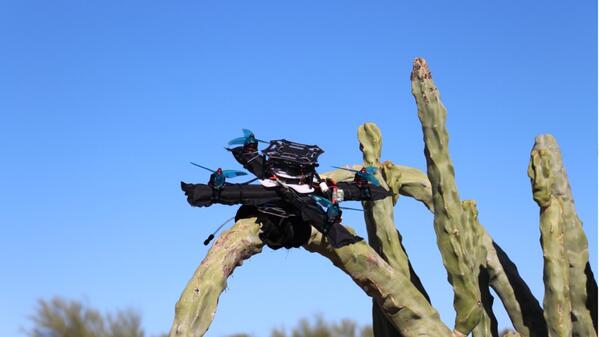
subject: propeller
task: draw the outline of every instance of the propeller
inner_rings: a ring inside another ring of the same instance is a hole
[[[314,200],[322,207],[326,209],[334,205],[335,204],[328,199],[317,195],[310,195],[310,197]]]
[[[239,137],[232,140],[227,143],[230,145],[244,145],[251,144],[259,142],[264,143],[269,143],[267,142],[262,140],[256,139],[254,133],[250,130],[246,129],[242,129],[243,135],[243,137]]]
[[[197,164],[193,162],[189,162],[193,165],[204,169],[213,173],[213,174],[218,173],[219,170],[220,170],[222,175],[226,178],[231,178],[239,176],[247,175],[247,173],[242,171],[236,170],[224,170],[220,169],[214,170],[211,169],[207,167]]]
[[[380,186],[380,184],[376,177],[373,175],[377,172],[377,168],[372,166],[363,167],[361,170],[356,170],[348,168],[333,166],[331,166],[335,168],[353,172],[358,176],[363,179],[365,179],[372,184],[376,186]]]
[[[335,204],[328,199],[321,196],[315,195],[310,195],[317,203],[318,204],[322,207],[326,209],[328,209]],[[358,211],[365,211],[362,209],[353,208],[347,207],[341,207],[337,206],[341,209],[353,210]]]

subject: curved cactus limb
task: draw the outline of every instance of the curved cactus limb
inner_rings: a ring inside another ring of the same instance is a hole
[[[425,173],[418,169],[406,166],[399,165],[395,165],[390,161],[385,161],[381,167],[382,174],[391,191],[394,193],[394,204],[396,203],[400,195],[409,196],[423,203],[427,208],[433,212],[433,204],[431,196],[431,184]]]
[[[454,293],[454,307],[456,312],[455,329],[466,335],[478,324],[482,316],[481,298],[476,278],[470,272],[464,240],[465,229],[462,224],[462,208],[454,177],[454,170],[448,153],[448,135],[445,124],[446,120],[446,110],[440,99],[438,91],[432,80],[431,75],[425,60],[418,58],[413,62],[413,70],[411,74],[412,92],[418,107],[418,115],[422,126],[427,164],[427,174],[432,186],[432,190],[434,209],[434,226],[444,265],[448,273],[448,278],[453,287]]]
[[[372,314],[373,319],[372,326],[375,337],[392,337],[401,336],[398,332],[385,316],[385,315],[375,300],[373,303]],[[408,261],[408,265],[410,276],[410,281],[425,298],[429,304],[431,302],[429,296],[424,287],[419,277],[413,268],[409,257]],[[397,231],[401,247],[404,252],[406,251],[402,243],[402,235]]]
[[[355,175],[354,173],[347,170],[338,169],[334,169],[336,170],[333,170],[322,173],[319,174],[321,178],[329,178],[337,182],[346,181],[351,181],[353,180]],[[351,167],[354,169],[360,169],[360,167],[356,165],[357,166]]]
[[[452,336],[452,332],[443,324],[437,312],[411,282],[409,277],[393,268],[371,247],[363,241],[336,249],[332,248],[318,231],[313,229],[310,240],[304,247],[308,251],[318,253],[328,258],[339,268],[347,274],[370,296],[377,302],[389,321],[402,336],[407,337],[420,336],[445,337]]]
[[[545,284],[544,311],[548,325],[550,336],[596,336],[596,331],[591,314],[586,302],[588,297],[586,285],[587,280],[585,271],[589,256],[586,239],[581,223],[576,213],[571,190],[568,181],[557,142],[551,135],[537,136],[532,150],[528,173],[531,180],[534,199],[540,208],[540,221],[541,241],[544,254],[544,280]]]
[[[217,239],[205,258],[198,267],[182,293],[176,305],[174,321],[169,334],[170,337],[199,337],[205,334],[214,317],[219,297],[227,285],[226,280],[233,272],[236,267],[241,265],[243,261],[260,252],[264,244],[258,237],[260,227],[255,218],[241,219],[230,229],[226,231]]]

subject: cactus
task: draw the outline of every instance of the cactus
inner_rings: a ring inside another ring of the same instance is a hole
[[[419,120],[421,121],[425,146],[425,154],[427,162],[427,174],[432,186],[432,191],[434,210],[434,226],[444,265],[448,273],[448,277],[454,291],[454,307],[456,312],[455,329],[465,335],[469,334],[482,317],[481,300],[476,278],[471,272],[467,256],[471,252],[466,252],[464,239],[465,229],[462,222],[462,208],[454,177],[454,169],[448,153],[448,134],[445,127],[446,117],[446,109],[440,99],[438,91],[433,81],[426,62],[422,59],[417,58],[413,64],[413,70],[411,74],[412,91],[417,103]]]
[[[385,260],[394,268],[401,272],[405,275],[409,275],[408,260],[406,253],[401,249],[394,220],[393,202],[391,197],[388,198],[377,201],[364,201],[363,206],[365,210],[365,221],[369,237],[369,243],[379,254]],[[358,137],[361,150],[363,154],[363,166],[371,166],[380,167],[380,158],[382,141],[380,131],[376,125],[371,123],[367,123],[358,128]],[[384,188],[388,188],[381,174],[378,169],[376,176]]]
[[[487,251],[485,265],[489,280],[489,284],[499,296],[516,330],[524,337],[547,337],[547,330],[541,306],[519,274],[517,268],[507,255],[492,239],[481,224],[477,221],[482,236],[481,241]],[[382,167],[384,178],[394,193],[410,197],[422,202],[433,213],[433,206],[431,186],[426,174],[415,168],[396,165],[387,160]]]
[[[530,178],[534,195],[534,199],[540,208],[540,223],[541,241],[544,254],[544,281],[545,285],[544,306],[544,312],[548,326],[550,336],[597,336],[590,310],[586,304],[588,296],[586,286],[585,270],[589,257],[586,238],[580,221],[575,211],[571,189],[569,185],[557,141],[550,135],[537,136],[532,150],[528,174]]]
[[[369,243],[390,266],[409,278],[413,284],[429,302],[429,297],[420,280],[411,265],[406,252],[402,244],[402,236],[396,228],[394,221],[394,212],[393,208],[398,196],[396,195],[383,200],[363,202],[365,223],[367,228]],[[380,156],[382,147],[382,139],[380,130],[374,123],[367,123],[360,126],[358,130],[358,137],[360,149],[363,154],[363,166],[373,166],[379,168],[376,176],[383,187],[388,188],[387,182],[381,171],[382,167]],[[380,307],[373,302],[373,328],[377,336],[398,336],[394,329],[384,317]]]
[[[431,184],[427,177],[427,175],[418,169],[406,166],[396,165],[389,160],[384,162],[381,168],[383,177],[390,189],[394,194],[394,205],[401,195],[411,197],[423,203],[432,213],[434,209],[431,193]]]
[[[260,252],[264,244],[258,237],[260,227],[255,218],[241,219],[230,229],[226,231],[218,238],[194,273],[181,295],[176,305],[175,312],[175,318],[168,336],[172,337],[203,336],[213,319],[216,309],[219,297],[227,285],[227,279],[233,272],[236,267],[241,265],[244,260]]]
[[[376,301],[390,322],[403,337],[421,336],[451,336],[451,332],[441,321],[437,312],[426,299],[412,284],[410,278],[403,273],[392,267],[371,247],[363,241],[347,246],[336,249],[327,244],[320,233],[313,229],[310,240],[304,247],[308,251],[318,253],[330,259],[334,265],[342,270],[347,274],[370,296]]]
[[[476,202],[472,200],[466,200],[462,202],[463,216],[463,223],[465,227],[465,251],[472,252],[467,256],[467,260],[473,275],[477,276],[480,294],[481,294],[483,310],[482,316],[479,322],[473,329],[472,333],[473,337],[498,337],[497,331],[497,322],[492,310],[493,298],[489,290],[489,276],[486,269],[487,250],[483,243],[483,229],[478,220],[478,211],[476,207]]]
[[[503,336],[541,337],[554,336],[597,336],[597,285],[589,265],[587,243],[581,222],[577,216],[572,195],[556,142],[551,136],[539,136],[536,140],[528,170],[535,200],[540,207],[540,227],[542,248],[544,252],[544,281],[546,288],[543,310],[519,274],[516,266],[478,221],[478,212],[474,201],[460,199],[454,179],[454,171],[448,150],[448,132],[445,125],[446,113],[425,61],[416,58],[411,76],[413,94],[416,99],[425,145],[427,172],[381,160],[382,139],[380,130],[372,122],[359,126],[358,137],[363,157],[363,165],[354,165],[355,170],[364,165],[379,167],[377,177],[381,184],[393,192],[394,196],[380,201],[363,203],[369,240],[335,249],[313,227],[309,240],[304,246],[307,251],[320,254],[351,277],[357,285],[373,298],[373,321],[375,337],[413,337],[422,336],[445,337],[464,337],[471,332],[474,337],[499,337],[492,307],[493,301],[489,288],[493,288],[501,300],[517,332],[506,332]],[[174,322],[170,333],[171,337],[200,337],[207,331],[215,312],[219,296],[225,287],[227,278],[242,261],[261,251],[264,244],[261,240],[261,225],[253,218],[240,220],[217,240],[188,283],[177,304]],[[434,214],[434,228],[442,258],[454,291],[456,317],[453,331],[442,323],[412,267],[399,232],[394,223],[394,206],[401,196],[407,196],[418,200]],[[354,173],[343,170],[335,170],[321,175],[339,181],[353,180]]]

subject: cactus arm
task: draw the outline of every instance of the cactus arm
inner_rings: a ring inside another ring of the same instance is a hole
[[[429,298],[420,280],[412,268],[405,250],[401,243],[401,236],[394,223],[394,206],[397,196],[375,201],[369,201],[363,202],[365,223],[367,228],[369,245],[393,268],[411,281],[429,302]],[[358,128],[358,138],[363,158],[363,167],[377,167],[376,177],[382,187],[389,189],[388,185],[381,171],[381,160],[382,138],[380,130],[374,123],[365,123]],[[400,336],[398,331],[386,320],[381,307],[374,301],[372,310],[373,318],[373,331],[375,337],[393,337]]]
[[[586,303],[589,296],[586,286],[587,279],[586,274],[586,267],[589,262],[588,242],[581,221],[577,215],[572,194],[571,188],[568,182],[566,172],[563,165],[560,165],[557,178],[562,182],[556,188],[560,188],[559,195],[559,199],[561,203],[563,219],[565,226],[565,248],[569,269],[569,286],[571,306],[571,314],[573,326],[573,336],[578,337],[597,336],[597,325],[593,323],[594,316],[591,312]],[[556,144],[556,151],[558,156],[560,156],[560,152]],[[591,280],[595,280],[592,275]]]
[[[400,195],[411,197],[423,203],[429,210],[433,212],[433,203],[431,193],[431,184],[425,173],[418,169],[406,166],[398,165],[393,164],[391,161],[385,161],[381,167],[382,174],[391,191],[394,193],[394,204],[396,203]]]
[[[438,91],[431,78],[431,74],[425,61],[418,58],[413,62],[413,70],[411,74],[412,92],[418,106],[418,116],[422,126],[427,164],[427,174],[432,186],[432,192],[434,208],[434,228],[436,233],[438,245],[442,255],[443,262],[454,290],[454,307],[456,312],[455,329],[466,335],[477,325],[482,315],[481,301],[478,286],[476,280],[470,272],[462,238],[465,231],[461,223],[462,209],[454,178],[454,170],[448,152],[448,134],[445,126],[446,116],[446,110],[440,99]]]
[[[531,158],[528,170],[528,174],[531,180],[534,199],[540,208],[540,223],[541,243],[543,251],[544,261],[543,275],[545,287],[544,301],[544,315],[549,328],[549,337],[561,337],[572,336],[572,326],[570,318],[570,308],[568,272],[568,261],[566,260],[564,240],[565,230],[559,202],[553,195],[552,190],[556,172],[552,171],[557,167],[551,163],[558,158],[545,147],[544,138],[538,137],[531,153]]]
[[[420,336],[445,337],[452,336],[452,332],[441,321],[438,313],[412,283],[409,277],[393,268],[371,247],[363,241],[336,249],[327,244],[322,235],[313,228],[309,242],[303,247],[308,251],[319,254],[331,260],[333,264],[351,277],[355,283],[377,302],[389,321],[403,337],[415,337]]]
[[[355,174],[352,172],[345,170],[340,169],[336,169],[334,170],[328,171],[323,173],[319,173],[319,176],[324,179],[329,178],[337,182],[346,181],[352,181],[354,178]]]
[[[409,275],[408,258],[400,244],[399,238],[394,220],[393,199],[389,197],[382,200],[374,201],[367,201],[363,202],[365,220],[368,233],[369,243],[380,255],[388,264],[405,275]],[[365,123],[358,128],[358,137],[360,144],[360,148],[363,154],[363,166],[370,166],[379,167],[382,142],[382,137],[379,129],[374,123]],[[381,174],[379,169],[375,176],[384,188],[389,189]]]
[[[463,214],[463,221],[465,228],[465,251],[472,252],[468,257],[472,272],[477,278],[484,311],[480,322],[473,328],[472,337],[498,337],[498,332],[497,321],[492,309],[494,299],[489,290],[489,275],[486,266],[488,252],[483,243],[484,237],[484,231],[483,227],[478,220],[478,212],[475,201],[471,200],[466,200],[462,202]]]
[[[241,219],[230,229],[224,232],[215,242],[204,259],[198,267],[183,291],[175,307],[175,318],[169,334],[170,337],[199,337],[204,335],[208,329],[213,319],[220,295],[226,287],[227,278],[231,275],[236,267],[241,265],[243,261],[260,252],[264,244],[258,237],[260,227],[255,218]]]
[[[568,181],[557,142],[551,135],[542,135],[537,137],[531,153],[531,158],[528,173],[531,180],[534,198],[540,207],[540,221],[541,241],[544,254],[544,278],[545,284],[544,311],[549,327],[550,336],[596,336],[596,330],[590,310],[587,305],[588,291],[586,285],[586,268],[589,258],[588,246],[581,222],[576,213],[571,190]]]

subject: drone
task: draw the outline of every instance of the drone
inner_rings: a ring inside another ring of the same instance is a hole
[[[318,157],[325,152],[316,145],[301,144],[284,139],[265,141],[256,138],[253,132],[243,128],[243,136],[230,141],[225,149],[231,153],[237,162],[256,178],[243,183],[230,183],[227,179],[246,175],[246,171],[213,169],[194,163],[190,163],[211,172],[208,183],[192,184],[181,182],[181,187],[185,194],[190,205],[198,207],[208,207],[214,204],[241,205],[236,214],[235,220],[251,217],[256,217],[261,224],[261,239],[272,249],[299,247],[308,242],[311,234],[311,225],[324,235],[330,244],[336,249],[362,240],[362,238],[349,232],[342,224],[342,209],[353,209],[339,206],[340,202],[351,200],[360,201],[369,201],[380,200],[392,195],[389,191],[381,187],[374,175],[378,169],[374,167],[364,167],[359,170],[340,167],[336,168],[355,172],[354,181],[342,182],[321,178],[317,172]],[[269,144],[266,148],[259,151],[258,143]],[[215,232],[205,242],[205,246],[214,236]]]

